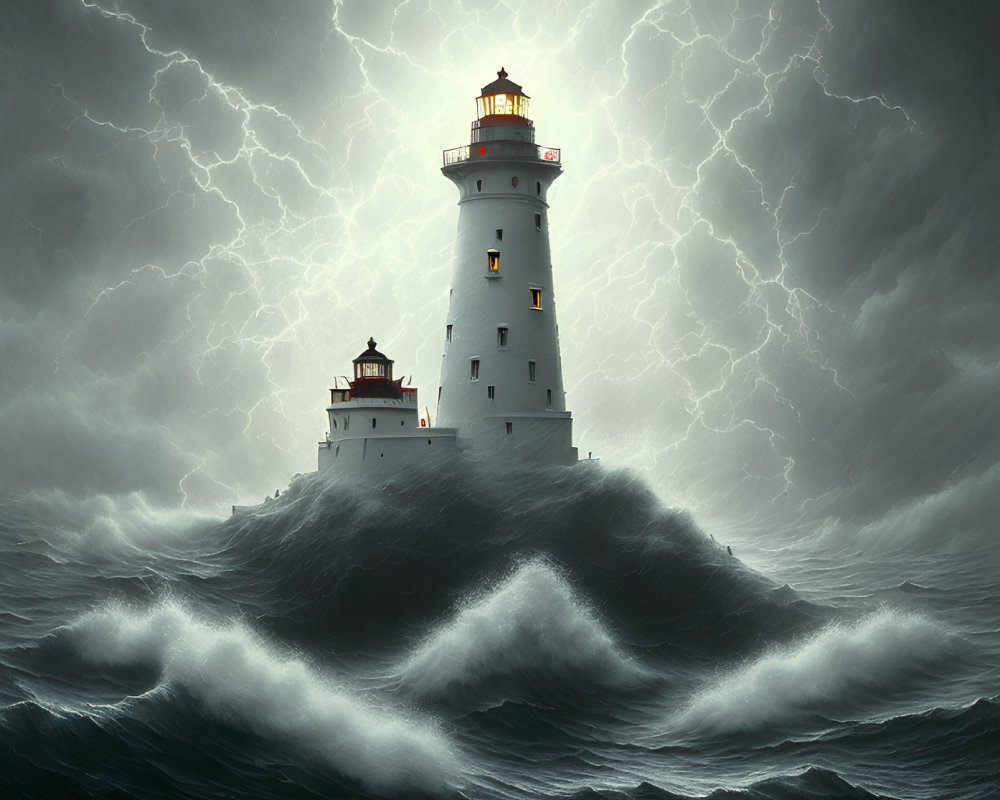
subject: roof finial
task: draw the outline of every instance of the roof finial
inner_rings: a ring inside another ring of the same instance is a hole
[[[370,350],[374,350],[377,344],[374,339],[370,337],[367,344]]]
[[[502,66],[501,70],[497,72],[498,78],[502,79],[507,78],[508,74]]]

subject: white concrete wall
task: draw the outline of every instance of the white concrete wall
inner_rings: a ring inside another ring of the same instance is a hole
[[[411,404],[400,400],[377,398],[364,398],[333,404],[327,407],[330,439],[342,436],[380,437],[398,435],[402,429],[419,428],[419,412],[415,402]],[[371,424],[374,418],[376,425]]]
[[[475,451],[490,453],[514,447],[511,437],[528,428],[538,440],[532,446],[521,440],[515,448],[528,460],[565,464],[577,458],[572,445],[572,421],[565,406],[549,243],[546,198],[549,185],[561,172],[559,165],[531,158],[475,159],[445,167],[443,173],[456,184],[460,193],[454,274],[447,323],[452,326],[452,341],[445,341],[437,416],[442,425],[457,428],[462,444]],[[498,249],[501,261],[497,273],[489,272],[487,250]],[[541,289],[541,309],[532,309],[530,289]],[[499,327],[508,327],[507,346],[498,346]],[[470,361],[479,359],[479,380],[472,380]],[[535,361],[535,380],[530,381],[528,361]],[[512,422],[513,434],[506,434],[506,421]],[[540,215],[540,229],[536,229],[535,214]],[[494,398],[489,397],[488,386],[494,386]],[[497,240],[496,229],[502,229],[502,238]]]
[[[438,459],[458,457],[459,450],[454,429],[431,428],[419,428],[396,432],[394,436],[349,436],[319,443],[318,468],[321,473],[330,469],[360,472],[366,475],[387,475],[404,468]]]
[[[362,471],[366,474],[388,474],[395,470],[434,458],[455,457],[458,453],[455,429],[420,427],[415,391],[400,400],[385,398],[365,398],[330,404],[327,409],[330,428],[327,441],[319,442],[318,467],[320,472],[330,469]]]

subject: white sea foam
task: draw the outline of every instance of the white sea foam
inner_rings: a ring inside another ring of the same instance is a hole
[[[923,617],[884,610],[855,624],[834,624],[822,630],[812,638],[798,645],[773,651],[744,667],[724,676],[714,685],[697,694],[675,722],[680,729],[723,733],[754,730],[789,722],[811,713],[842,714],[858,710],[865,697],[885,697],[888,692],[905,689],[906,675],[916,668],[943,661],[955,648],[957,637],[945,628]]]
[[[408,659],[403,668],[403,683],[423,694],[442,694],[452,687],[474,685],[490,678],[531,670],[558,676],[572,670],[585,672],[590,679],[606,682],[622,682],[638,676],[639,670],[619,649],[607,631],[576,597],[567,582],[549,565],[534,560],[522,566],[497,590],[461,611],[453,621],[429,639]]]
[[[432,724],[373,708],[328,681],[300,660],[283,657],[240,624],[217,627],[195,620],[184,607],[166,601],[141,614],[124,607],[109,607],[92,612],[72,626],[82,655],[92,662],[113,665],[152,663],[160,667],[165,685],[184,687],[216,716],[250,725],[257,733],[309,749],[340,771],[374,789],[412,787],[437,792],[452,784],[458,773],[457,760],[446,738]]]

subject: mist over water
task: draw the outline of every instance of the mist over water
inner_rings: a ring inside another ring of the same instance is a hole
[[[599,2],[587,4],[145,0],[11,0],[0,32],[0,542],[0,796],[34,798],[675,798],[990,798],[998,795],[1000,647],[998,591],[1000,292],[996,266],[1000,158],[993,4],[896,2]],[[503,66],[531,97],[539,144],[560,148],[564,173],[552,186],[548,216],[565,386],[579,450],[602,460],[565,470],[467,462],[433,464],[379,481],[305,474],[314,467],[327,389],[373,335],[434,411],[456,217],[454,189],[439,173],[441,150],[466,143],[477,91]],[[229,507],[272,498],[254,512],[229,518]]]

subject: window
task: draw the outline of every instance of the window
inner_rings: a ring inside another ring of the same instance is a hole
[[[519,182],[519,178],[515,176],[514,178],[513,176],[511,182],[513,187],[517,187]]]
[[[536,182],[536,194],[539,195],[541,194],[541,187],[540,182]]]
[[[536,213],[534,216],[535,226],[536,231],[541,231],[541,225],[542,219],[541,214]]]
[[[494,249],[487,250],[488,260],[488,268],[490,272],[496,272],[499,268],[499,258],[500,254],[498,250]]]
[[[498,240],[502,240],[503,229],[496,229],[496,239]]]
[[[482,183],[484,182],[480,179],[476,181],[477,191],[481,193],[482,187]]]
[[[372,427],[373,429],[376,428],[377,419],[373,417],[372,420]]]
[[[506,347],[508,343],[508,327],[498,327],[497,332],[497,341],[498,347]]]
[[[541,289],[535,288],[530,289],[531,304],[531,308],[536,309],[542,309],[541,300]]]
[[[405,420],[400,420],[400,424],[401,426],[405,426]]]
[[[487,387],[488,390],[487,395],[488,395],[488,399],[493,400],[495,399],[495,388],[492,384]]]
[[[453,335],[453,325],[449,323],[446,327],[446,341],[451,343]]]
[[[479,379],[479,367],[480,363],[479,359],[471,359],[470,362],[470,372],[471,380],[476,381]]]
[[[530,382],[534,382],[536,379],[536,362],[532,360],[528,360],[528,378]]]
[[[548,390],[547,388],[547,405],[550,406],[552,405],[552,391],[550,387]]]
[[[511,433],[512,435],[512,422],[506,422],[506,434],[510,435]]]
[[[439,388],[437,398],[439,404],[440,402],[442,392],[442,388],[440,385]]]

